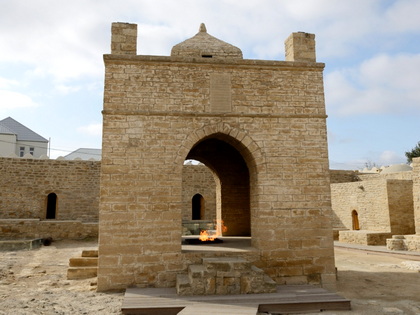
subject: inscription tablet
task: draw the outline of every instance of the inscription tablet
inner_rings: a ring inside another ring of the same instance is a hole
[[[210,79],[210,106],[212,112],[231,112],[231,79],[230,74],[211,74]]]

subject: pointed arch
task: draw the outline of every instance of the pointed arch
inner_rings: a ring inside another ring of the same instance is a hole
[[[209,124],[188,134],[187,138],[182,143],[176,157],[175,162],[176,166],[182,165],[190,151],[197,143],[211,137],[216,137],[234,146],[244,158],[251,173],[258,174],[265,173],[266,158],[262,150],[252,138],[248,134],[245,130],[231,126],[230,124],[223,122],[219,122],[221,123]]]
[[[216,217],[224,221],[228,228],[226,235],[248,236],[252,235],[252,220],[258,208],[259,197],[258,192],[258,177],[265,173],[265,157],[261,149],[251,137],[243,130],[222,122],[206,125],[188,134],[177,153],[176,162],[176,167],[180,167],[186,159],[195,159],[209,167],[219,179],[221,185],[217,185],[216,196],[217,201],[216,208]]]

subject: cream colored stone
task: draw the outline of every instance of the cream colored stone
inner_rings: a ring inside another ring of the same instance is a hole
[[[313,273],[333,273],[333,250],[325,252],[320,247],[332,249],[331,211],[322,74],[324,65],[315,62],[314,35],[297,33],[288,44],[295,61],[307,61],[301,64],[284,61],[244,60],[239,49],[209,36],[203,26],[195,37],[174,47],[170,56],[124,56],[120,51],[124,47],[123,28],[134,30],[133,26],[119,23],[113,30],[113,44],[119,44],[113,54],[104,56],[105,72],[103,152],[101,185],[100,226],[101,235],[98,280],[98,289],[103,290],[119,288],[122,283],[155,286],[173,286],[174,274],[186,271],[188,256],[180,252],[181,218],[187,218],[191,208],[185,200],[191,199],[182,182],[183,163],[186,158],[201,160],[215,172],[215,196],[207,195],[205,201],[214,200],[215,208],[209,206],[209,219],[222,218],[228,228],[227,235],[251,235],[253,247],[263,257],[253,262],[276,279],[287,276],[288,282],[321,282],[321,278]],[[141,263],[131,264],[120,262],[112,271],[102,264],[101,259],[130,255],[130,250],[162,267],[157,269]],[[138,228],[115,226],[108,219],[109,214],[118,212],[122,221],[135,213],[134,225]],[[217,78],[229,78],[228,91],[214,90]],[[311,260],[301,260],[308,257],[325,259],[328,267],[312,266]],[[301,242],[304,248],[287,249],[289,237]],[[162,254],[174,253],[175,261],[160,260]],[[291,220],[290,210],[298,211],[301,215]],[[153,179],[144,181],[140,178],[149,173]],[[118,273],[124,276],[114,283],[112,279]],[[130,247],[125,246],[124,238],[118,234],[130,240]],[[128,46],[133,43],[132,38],[126,38]],[[318,175],[316,181],[311,176],[315,171]],[[271,267],[274,261],[279,262],[278,267]],[[140,276],[147,269],[148,275]]]

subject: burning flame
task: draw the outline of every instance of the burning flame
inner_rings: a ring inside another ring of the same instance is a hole
[[[218,237],[222,235],[223,233],[227,231],[227,227],[224,224],[223,220],[219,220],[215,222],[216,228],[216,230],[204,230],[200,231],[200,235],[199,237],[200,241],[204,242],[205,241],[213,241]]]

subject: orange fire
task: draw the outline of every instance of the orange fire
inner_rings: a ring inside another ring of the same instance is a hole
[[[215,226],[216,224],[216,230],[204,230],[200,231],[200,235],[199,237],[200,241],[204,242],[205,241],[213,241],[218,237],[222,235],[223,233],[227,231],[227,227],[224,224],[223,220],[219,220],[221,221],[216,221]]]

